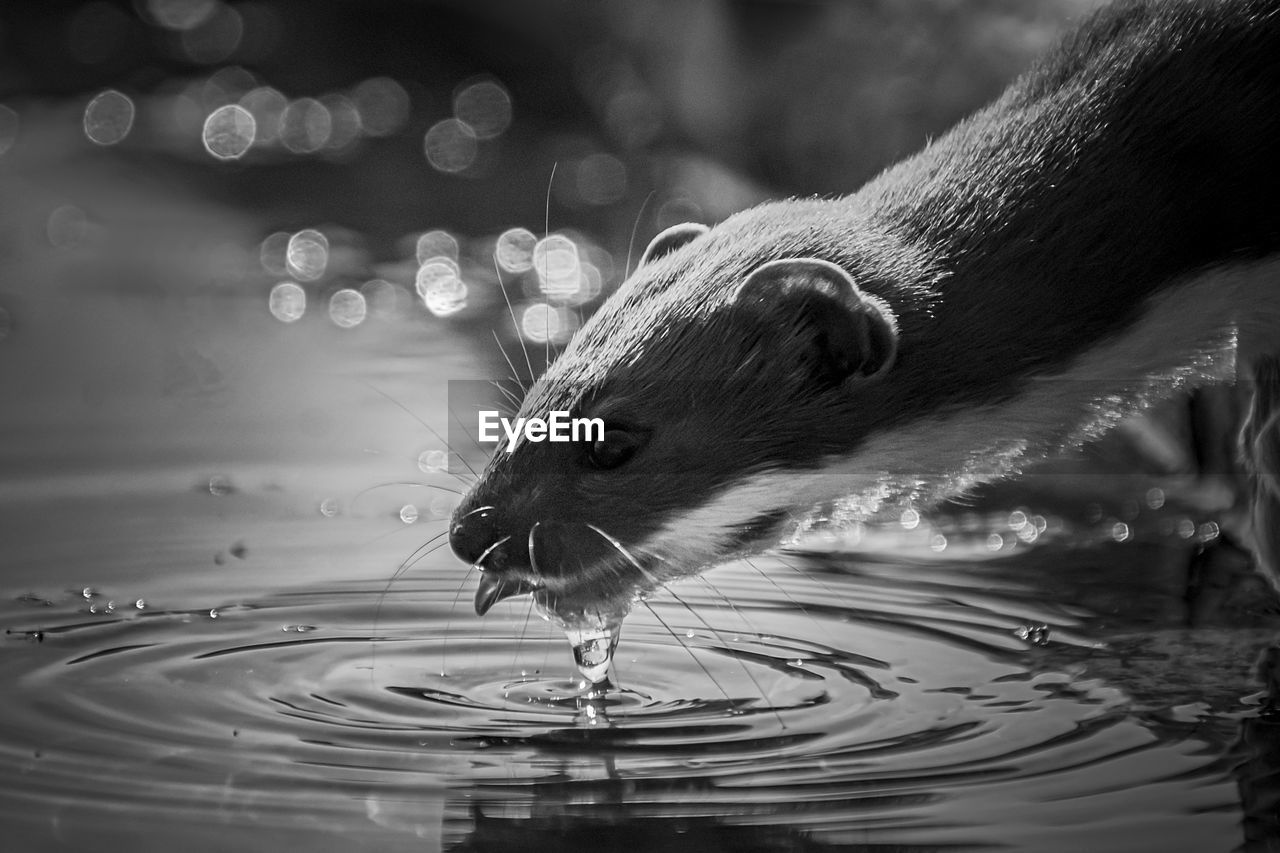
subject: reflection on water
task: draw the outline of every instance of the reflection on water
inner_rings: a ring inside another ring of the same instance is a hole
[[[180,394],[85,403],[83,422],[48,421],[54,401],[5,414],[3,601],[0,821],[19,849],[187,843],[201,849],[303,842],[313,849],[841,849],[970,847],[1048,850],[1230,850],[1274,826],[1276,741],[1252,667],[1277,630],[1242,558],[1216,543],[1203,518],[1146,488],[1073,514],[1021,497],[1004,508],[930,517],[914,511],[841,542],[726,567],[657,595],[625,621],[607,691],[588,699],[563,634],[518,597],[477,620],[470,605],[476,578],[438,545],[460,484],[443,449],[412,413],[444,432],[443,380],[467,361],[465,345],[438,327],[400,318],[345,329],[313,317],[282,325],[259,297],[210,307],[253,346],[219,352],[217,376],[200,369],[190,334]],[[103,320],[79,344],[86,359],[127,339],[149,352],[177,346],[178,324],[139,325],[114,299],[89,299],[67,309]],[[25,359],[68,329],[53,323],[42,341],[10,340]],[[47,387],[96,399],[71,382]]]

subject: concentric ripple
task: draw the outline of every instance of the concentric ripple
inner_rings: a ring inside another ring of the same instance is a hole
[[[1256,714],[1241,645],[1265,646],[1266,630],[1233,631],[1221,644],[1234,669],[1216,668],[1217,691],[1191,678],[1180,697],[1138,695],[1142,682],[1126,685],[1094,618],[1079,606],[1048,600],[1027,584],[1027,564],[899,566],[825,554],[730,567],[658,595],[626,620],[608,695],[588,699],[562,635],[517,599],[480,621],[456,607],[457,569],[388,592],[348,584],[196,610],[124,609],[90,613],[84,593],[31,594],[5,606],[5,702],[3,820],[36,836],[51,827],[71,841],[125,825],[122,814],[216,839],[243,831],[257,843],[273,828],[340,828],[348,848],[389,849],[427,836],[443,847],[501,827],[503,818],[559,815],[557,826],[681,817],[727,833],[740,817],[832,843],[853,838],[905,844],[994,843],[995,837],[1044,849],[1068,849],[1100,829],[1120,840],[1142,831],[1144,813],[1158,798],[1162,822],[1205,851],[1239,839],[1240,783],[1222,756],[1240,722]],[[1168,633],[1146,645],[1130,633],[1115,641],[1125,660],[1170,650]],[[1195,652],[1202,665],[1216,647],[1200,633]]]

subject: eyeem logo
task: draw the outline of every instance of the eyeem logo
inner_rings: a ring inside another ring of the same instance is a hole
[[[497,431],[499,425],[507,438],[506,452],[513,452],[520,435],[527,441],[538,442],[545,440],[553,442],[603,441],[605,429],[603,420],[599,418],[572,418],[567,411],[551,411],[546,419],[517,417],[513,422],[494,410],[480,410],[478,414],[478,439],[484,442],[500,442],[502,437]]]

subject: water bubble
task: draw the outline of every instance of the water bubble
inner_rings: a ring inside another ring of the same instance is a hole
[[[279,140],[290,151],[296,154],[309,154],[318,151],[326,145],[332,132],[332,117],[328,109],[318,100],[311,98],[301,98],[288,104],[280,115]]]
[[[1115,522],[1111,529],[1111,535],[1114,540],[1118,542],[1125,542],[1131,537],[1131,531],[1129,525],[1123,522]]]
[[[88,222],[83,212],[77,207],[73,205],[62,205],[54,210],[49,216],[46,226],[46,234],[51,245],[58,248],[68,248],[74,246],[82,241],[88,232]]]
[[[468,289],[459,276],[457,266],[446,258],[435,258],[421,265],[416,277],[416,288],[425,306],[433,315],[443,318],[456,313],[464,308],[466,304]]]
[[[419,511],[417,507],[411,504],[407,504],[402,506],[398,513],[399,519],[405,524],[414,524],[419,518]]]
[[[602,152],[585,157],[578,165],[576,172],[577,191],[582,200],[588,204],[598,206],[613,204],[626,196],[628,182],[626,169],[623,163],[614,156]]]
[[[359,325],[365,320],[367,313],[367,306],[364,296],[358,291],[349,288],[345,288],[335,292],[330,298],[329,305],[329,315],[332,322],[342,328],[353,328]]]
[[[1153,510],[1161,509],[1164,505],[1165,501],[1165,493],[1161,488],[1153,487],[1146,492],[1145,499],[1148,507]]]
[[[327,498],[322,500],[319,506],[319,511],[321,515],[327,518],[332,518],[338,516],[340,509],[337,500],[333,498]]]
[[[447,231],[436,229],[425,232],[419,236],[415,245],[416,258],[420,265],[434,259],[445,258],[456,264],[459,256],[459,247],[457,239]]]
[[[147,10],[153,20],[162,27],[175,30],[187,30],[202,24],[212,16],[219,5],[218,0],[146,0]]]
[[[205,149],[216,158],[223,160],[237,159],[244,155],[253,144],[256,134],[256,122],[252,114],[241,105],[226,105],[214,110],[205,121],[202,137]]]
[[[84,599],[88,600],[98,596],[101,594],[98,590],[92,587],[85,587],[81,590],[80,594]]]
[[[473,128],[458,119],[451,118],[438,122],[427,131],[424,138],[424,150],[429,163],[439,171],[447,173],[461,172],[473,164],[477,155],[477,138]]]
[[[20,118],[17,112],[5,105],[0,104],[0,157],[13,147],[17,139],[20,127]]]
[[[95,143],[104,146],[116,144],[127,137],[132,128],[136,111],[133,101],[127,96],[115,90],[106,90],[93,98],[86,107],[83,119],[83,126],[86,136]]]
[[[286,252],[286,263],[289,271],[296,277],[305,281],[317,280],[324,275],[329,259],[329,242],[323,233],[313,229],[305,229],[291,235]]]
[[[270,292],[268,302],[270,312],[278,320],[285,323],[291,323],[297,321],[304,315],[306,307],[306,295],[304,290],[294,282],[280,282],[273,287]]]
[[[1004,538],[998,533],[991,533],[986,540],[986,546],[989,550],[994,552],[999,551],[1004,547]]]
[[[147,607],[147,603],[144,599],[140,598],[134,601],[133,605],[135,609],[139,610],[143,610]]]
[[[899,521],[903,528],[909,530],[914,530],[919,526],[921,519],[919,512],[911,507],[902,512]]]
[[[418,456],[417,463],[420,470],[425,473],[434,473],[447,472],[448,468],[448,455],[446,451],[436,449],[424,451]]]
[[[351,93],[360,115],[364,131],[368,136],[379,137],[388,136],[401,128],[409,115],[409,97],[403,86],[390,78],[376,77],[361,82]]]
[[[536,243],[533,252],[533,266],[538,276],[540,291],[550,299],[567,299],[576,294],[581,285],[581,271],[578,246],[572,240],[562,234],[551,234]]]
[[[532,232],[524,228],[510,228],[500,235],[495,244],[494,255],[500,267],[507,272],[520,273],[530,270],[533,266],[533,253],[538,240]]]
[[[512,116],[510,96],[504,87],[494,81],[481,81],[467,86],[457,93],[454,100],[454,115],[472,129],[475,138],[486,139],[496,137],[505,131],[510,124]]]

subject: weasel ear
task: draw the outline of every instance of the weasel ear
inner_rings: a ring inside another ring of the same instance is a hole
[[[895,361],[898,338],[897,320],[892,310],[883,300],[861,291],[847,272],[835,264],[815,258],[789,258],[767,262],[752,272],[733,296],[734,305],[758,311],[767,322],[807,331],[812,337],[819,371],[828,379],[840,382],[850,378],[870,378],[882,375]]]
[[[709,231],[707,226],[697,223],[681,223],[667,228],[654,237],[641,257],[640,265],[644,265],[677,249]]]

